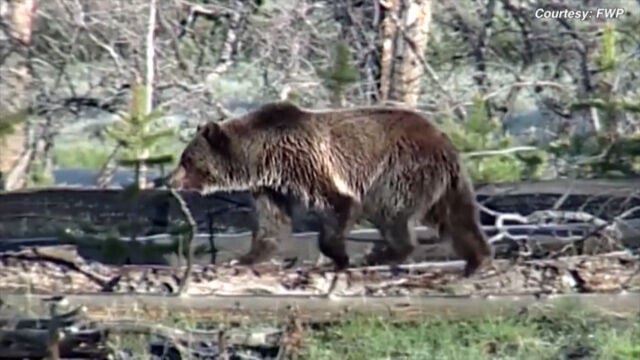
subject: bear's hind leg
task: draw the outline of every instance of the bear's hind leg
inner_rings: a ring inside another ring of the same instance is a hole
[[[490,246],[484,239],[480,226],[472,222],[463,220],[454,225],[449,226],[447,230],[443,231],[443,237],[449,239],[452,243],[453,248],[458,255],[466,261],[464,272],[464,276],[469,276],[476,272],[482,266],[491,261],[492,253]]]
[[[346,251],[345,237],[355,223],[358,209],[358,205],[356,201],[348,196],[340,194],[336,194],[330,202],[330,209],[324,211],[322,223],[318,239],[318,243],[319,249],[323,255],[331,259],[338,271],[346,269],[349,265],[349,257]]]
[[[464,192],[449,194],[447,200],[440,201],[450,201],[445,205],[441,205],[440,209],[448,207],[445,211],[439,214],[438,229],[441,237],[451,241],[453,249],[460,257],[466,261],[466,265],[464,271],[464,276],[470,276],[483,266],[491,261],[493,255],[492,250],[481,227],[478,211],[472,195]]]
[[[413,252],[416,247],[417,241],[415,230],[413,225],[414,221],[412,221],[405,216],[398,215],[391,220],[381,221],[377,226],[386,244],[380,247],[375,248],[365,259],[366,265],[397,265],[403,263]]]

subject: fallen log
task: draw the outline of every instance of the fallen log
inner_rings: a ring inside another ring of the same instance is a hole
[[[336,296],[331,298],[303,296],[199,296],[181,297],[146,295],[68,295],[65,300],[72,306],[84,306],[87,316],[96,321],[104,321],[115,318],[125,318],[133,316],[142,319],[160,319],[170,313],[175,317],[180,316],[196,321],[228,322],[282,323],[293,308],[297,308],[302,321],[306,323],[322,323],[346,320],[355,316],[373,316],[392,321],[416,321],[430,317],[453,319],[504,315],[533,307],[566,305],[583,306],[590,310],[603,311],[610,313],[634,315],[640,313],[640,293],[596,294],[520,295],[502,295],[483,297],[453,296],[418,296],[350,297]],[[2,295],[3,301],[9,304],[19,304],[24,301],[24,295]],[[32,300],[38,300],[39,296],[32,296]]]
[[[640,242],[640,201],[634,181],[582,181],[571,182],[549,181],[535,183],[478,185],[478,197],[481,201],[486,233],[491,239],[497,257],[502,258],[533,251],[535,256],[571,249],[574,243],[580,243],[575,253],[582,253],[586,240],[593,244],[586,253],[598,253],[624,248],[637,248]],[[81,255],[89,259],[116,264],[128,263],[175,264],[185,261],[177,252],[180,246],[176,236],[167,234],[124,236],[128,227],[141,229],[142,225],[120,224],[122,231],[114,232],[100,224],[104,216],[111,216],[114,212],[124,216],[135,210],[140,211],[156,206],[163,193],[155,190],[141,192],[136,201],[125,206],[122,192],[111,190],[66,189],[62,190],[45,190],[0,194],[0,219],[17,197],[32,205],[39,204],[39,209],[46,213],[47,206],[59,204],[65,194],[65,203],[85,207],[84,214],[92,218],[88,222],[70,225],[54,221],[53,228],[30,223],[30,219],[42,219],[43,214],[34,217],[21,218],[19,212],[6,215],[17,221],[0,221],[0,251],[15,250],[28,246],[45,246],[55,244],[72,244],[78,246]],[[194,246],[199,248],[196,263],[209,262],[214,251],[215,258],[223,262],[236,258],[249,248],[251,234],[247,232],[233,234],[214,232],[214,226],[209,226],[208,232],[195,235]],[[275,259],[295,258],[301,261],[312,261],[318,258],[315,232],[300,232],[287,239],[281,239],[283,243]],[[456,259],[448,244],[440,242],[435,233],[424,227],[417,227],[417,232],[423,246],[416,251],[411,260],[420,261]],[[376,229],[359,229],[350,234],[347,249],[353,259],[358,258],[381,238]],[[213,201],[239,204],[231,194],[203,197],[190,193],[184,196],[192,210],[202,209],[208,201]],[[58,234],[40,237],[27,237],[23,234],[36,230],[53,233],[54,227]],[[20,236],[1,239],[2,234],[21,231],[18,222],[24,230]],[[563,208],[575,209],[573,218],[565,218]],[[215,216],[238,216],[238,211],[222,212]],[[246,225],[255,219],[245,214],[241,216]],[[501,213],[495,209],[514,209],[521,212]],[[506,224],[503,217],[508,221],[516,220],[522,224]],[[34,198],[47,198],[43,203],[38,203]],[[539,213],[548,219],[533,219]],[[585,212],[583,208],[590,208],[594,214]],[[539,208],[531,214],[531,206]],[[115,245],[119,250],[107,250]],[[66,222],[74,222],[72,216]],[[489,218],[494,223],[486,224]],[[613,214],[614,209],[621,211]]]
[[[562,251],[575,243],[581,243],[579,247],[583,250],[576,253],[596,254],[626,248],[640,248],[640,219],[632,219],[621,225],[619,235],[606,239],[596,224],[581,223],[534,225],[504,225],[499,229],[495,226],[483,226],[489,238],[498,235],[498,230],[505,231],[514,236],[524,238],[516,241],[510,238],[500,239],[493,243],[494,251],[497,258],[511,258],[520,251],[520,247],[525,246],[537,256]],[[110,264],[161,264],[176,265],[184,262],[184,257],[177,255],[178,246],[176,238],[168,234],[160,234],[136,237],[134,242],[128,236],[115,239],[111,236],[75,233],[76,240],[70,237],[11,238],[0,241],[0,252],[15,251],[28,247],[46,247],[72,245],[77,247],[79,255],[89,260]],[[211,249],[210,244],[213,240],[217,263],[225,263],[238,257],[249,249],[251,241],[251,232],[229,234],[212,234],[204,233],[196,234],[192,245],[198,249],[194,260],[196,264],[207,264],[211,262]],[[296,258],[299,262],[311,262],[316,260],[320,254],[317,244],[317,232],[312,232],[294,233],[290,238],[281,239],[282,245],[273,258],[279,260]],[[415,229],[421,245],[409,260],[419,262],[458,259],[448,243],[442,242],[433,230],[420,225]],[[374,244],[382,242],[382,237],[376,229],[360,229],[349,232],[346,250],[352,259],[359,260]],[[115,244],[116,239],[120,250],[113,256],[104,249]]]
[[[167,226],[180,217],[179,208],[169,200],[166,190],[143,190],[132,197],[120,189],[54,188],[45,188],[0,193],[0,239],[20,237],[51,236],[61,227],[82,225],[99,229],[119,226],[129,223],[129,233],[135,228],[138,236],[166,231]],[[556,180],[516,183],[476,184],[478,200],[487,207],[498,212],[526,215],[536,211],[549,209],[586,212],[605,220],[610,220],[617,215],[640,205],[640,179],[624,180]],[[182,196],[193,214],[200,232],[247,230],[256,222],[253,213],[253,199],[245,192],[219,193],[204,196],[190,192],[182,192]],[[316,218],[302,210],[293,220],[294,232],[318,231]],[[483,212],[481,221],[485,225],[495,224],[495,216]]]

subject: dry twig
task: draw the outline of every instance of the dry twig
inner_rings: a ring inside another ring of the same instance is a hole
[[[197,225],[186,203],[180,194],[174,189],[170,189],[171,196],[176,200],[179,205],[181,214],[187,223],[189,228],[183,238],[187,240],[184,243],[188,253],[187,257],[186,266],[177,291],[177,295],[182,295],[189,283],[193,262],[193,248],[192,246],[193,240],[197,231]]]

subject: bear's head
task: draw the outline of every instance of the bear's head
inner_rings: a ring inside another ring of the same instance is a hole
[[[210,122],[204,125],[198,125],[195,135],[182,152],[178,165],[169,175],[166,182],[168,186],[179,190],[196,191],[203,193],[229,189],[233,184],[233,171],[234,161],[232,157],[230,137],[218,123]]]

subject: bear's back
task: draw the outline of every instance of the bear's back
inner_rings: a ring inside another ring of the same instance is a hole
[[[360,153],[359,157],[368,158],[372,161],[390,152],[401,151],[430,152],[445,149],[451,150],[451,144],[447,136],[426,118],[417,112],[410,109],[392,107],[376,106],[342,109],[304,109],[287,102],[273,102],[265,105],[240,117],[222,122],[225,128],[235,134],[235,138],[243,142],[245,148],[257,151],[266,145],[275,146],[280,143],[280,139],[286,139],[287,144],[296,143],[300,145],[321,142],[332,148],[339,154],[346,154]]]
[[[237,123],[238,126],[242,126],[254,131],[281,131],[298,129],[305,125],[310,119],[310,114],[293,104],[286,102],[276,102],[266,104],[257,109],[231,121]]]

